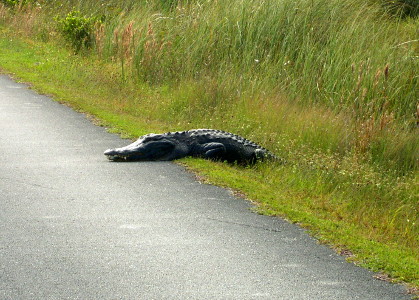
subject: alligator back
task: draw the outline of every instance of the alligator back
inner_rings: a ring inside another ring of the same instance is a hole
[[[194,129],[186,132],[190,135],[191,140],[198,144],[198,151],[192,152],[191,155],[201,157],[221,160],[225,160],[229,162],[253,162],[259,159],[272,158],[276,157],[266,149],[255,143],[245,138],[225,131],[210,129]],[[212,157],[206,157],[207,148],[219,144],[223,145],[225,151],[219,151]]]

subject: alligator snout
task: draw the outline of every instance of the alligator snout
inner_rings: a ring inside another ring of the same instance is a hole
[[[126,155],[124,155],[123,151],[119,151],[122,149],[114,148],[116,149],[109,149],[104,152],[104,156],[105,155],[107,156],[109,160],[117,160],[124,159]]]
[[[105,151],[104,154],[105,155],[106,155],[109,160],[114,160],[117,156],[117,151],[116,153],[115,149],[109,149]]]
[[[109,156],[116,154],[114,149],[109,149],[105,151],[104,154],[104,155]]]

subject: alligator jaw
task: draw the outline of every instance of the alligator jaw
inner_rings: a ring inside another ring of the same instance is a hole
[[[127,161],[131,159],[134,153],[130,151],[127,151],[127,149],[121,148],[118,148],[114,149],[109,149],[104,152],[104,156],[105,154],[109,160],[114,161]]]
[[[126,160],[126,157],[120,155],[116,150],[117,149],[109,149],[104,152],[104,156],[105,154],[109,160],[113,161],[117,161]]]
[[[142,145],[143,144],[136,142],[132,143],[124,147],[109,149],[104,152],[104,154],[109,160],[116,161],[125,161],[138,160],[143,156]]]

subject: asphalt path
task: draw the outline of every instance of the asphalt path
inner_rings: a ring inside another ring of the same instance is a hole
[[[35,92],[5,76],[0,75],[0,299],[311,299],[409,299],[403,287],[374,279],[373,273],[349,263],[325,246],[319,244],[302,229],[281,219],[258,215],[250,211],[251,204],[244,200],[236,198],[224,189],[200,183],[180,166],[169,162],[135,162],[125,163],[109,162],[102,153],[106,149],[124,145],[128,142],[91,123],[84,115]]]

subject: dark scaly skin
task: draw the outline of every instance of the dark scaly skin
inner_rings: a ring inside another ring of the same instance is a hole
[[[189,156],[223,161],[243,163],[253,163],[258,160],[267,159],[273,159],[277,160],[278,158],[266,149],[240,136],[225,131],[209,129],[196,129],[192,130],[179,132],[171,132],[160,134],[149,134],[142,136],[135,142],[127,146],[119,148],[106,150],[104,153],[110,160],[119,161],[165,161],[177,159]]]

